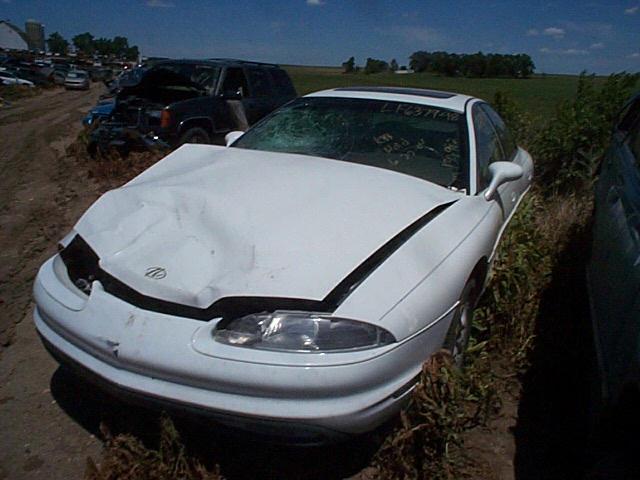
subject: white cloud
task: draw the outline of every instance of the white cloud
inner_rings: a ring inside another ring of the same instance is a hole
[[[565,33],[565,30],[561,28],[555,27],[548,27],[543,30],[542,34],[546,36],[551,36],[555,38],[560,38],[564,37]]]
[[[640,52],[635,52],[631,54],[626,57],[634,59],[640,58]]]
[[[322,0],[306,0],[306,4],[310,6],[320,6],[325,4],[326,3]]]
[[[587,55],[589,54],[588,50],[571,48],[567,49],[554,49],[543,47],[538,50],[542,53],[546,53],[560,55]]]
[[[539,35],[539,31],[537,29],[533,28],[530,28],[526,33],[527,36],[535,36]]]
[[[604,47],[604,43],[600,42],[596,42],[596,43],[591,44],[589,48],[594,50],[599,49],[605,48]]]
[[[640,10],[640,6],[636,6],[625,9],[624,13],[626,14],[624,15],[634,15]]]
[[[172,2],[164,0],[147,0],[146,2],[146,6],[154,8],[170,8],[175,6]]]

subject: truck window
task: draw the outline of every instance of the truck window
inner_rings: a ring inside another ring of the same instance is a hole
[[[267,97],[272,95],[272,89],[270,84],[270,80],[267,73],[264,69],[259,69],[253,68],[248,70],[248,75],[252,93],[256,97]]]
[[[284,70],[278,69],[271,69],[270,72],[272,79],[272,83],[274,87],[275,92],[279,95],[291,97],[296,96],[296,92],[288,75]]]
[[[223,95],[228,96],[232,96],[238,94],[242,97],[250,96],[246,78],[242,68],[235,67],[227,68],[224,82],[222,88]]]

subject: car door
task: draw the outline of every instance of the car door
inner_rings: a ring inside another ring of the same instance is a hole
[[[601,174],[595,189],[595,209],[591,258],[588,267],[590,292],[599,353],[610,395],[615,398],[630,375],[638,375],[640,328],[640,317],[637,310],[637,299],[640,287],[640,105],[634,110],[628,111],[628,115],[620,122],[614,133],[612,141],[601,166]]]
[[[504,189],[509,191],[510,212],[512,213],[515,207],[526,191],[531,182],[533,174],[533,165],[530,156],[524,151],[518,148],[513,136],[505,123],[495,110],[488,104],[484,103],[479,106],[488,116],[498,136],[499,141],[504,153],[505,160],[519,164],[523,169],[524,173],[520,179],[510,182],[510,189]]]
[[[475,103],[472,108],[472,117],[474,125],[476,148],[477,191],[482,192],[488,187],[491,179],[489,171],[489,167],[491,163],[499,161],[507,161],[499,136],[489,116],[484,109],[482,103]],[[515,207],[518,197],[518,187],[517,182],[507,182],[498,188],[496,197],[490,202],[497,203],[501,213],[502,221],[506,221]]]

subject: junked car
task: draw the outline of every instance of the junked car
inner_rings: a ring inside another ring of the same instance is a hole
[[[600,175],[595,187],[592,251],[587,270],[589,296],[598,368],[598,399],[602,406],[616,407],[627,395],[640,394],[640,304],[638,294],[640,287],[640,93],[628,102],[620,114],[613,131],[611,141],[600,167]]]
[[[83,119],[82,123],[85,127],[89,127],[94,128],[98,125],[104,120],[109,118],[113,111],[115,104],[114,99],[104,99],[106,100],[99,101],[98,104],[93,107]]]
[[[502,120],[486,102],[468,96],[430,90],[362,87],[333,89],[308,95],[283,106],[244,133],[229,133],[229,146],[184,145],[125,185],[102,196],[59,244],[60,252],[42,265],[35,282],[35,324],[45,345],[60,361],[130,399],[199,410],[226,424],[298,442],[321,442],[369,431],[395,415],[410,395],[425,359],[445,346],[460,365],[469,337],[474,306],[485,284],[501,235],[531,183],[533,170],[531,155],[516,146]]]
[[[80,70],[70,70],[66,75],[64,82],[64,86],[66,90],[73,89],[77,89],[88,90],[90,87],[90,79],[88,73],[84,71]]]
[[[297,95],[286,72],[277,65],[226,59],[211,59],[207,60],[171,60],[158,62],[150,68],[136,69],[116,81],[113,88],[117,90],[115,107],[109,119],[91,134],[89,151],[117,149],[124,153],[134,149],[162,146],[176,147],[184,143],[222,143],[225,135],[232,130],[245,129]]]
[[[5,85],[12,85],[21,86],[34,87],[34,83],[28,80],[21,78],[17,76],[12,72],[8,70],[2,70],[0,73],[0,84]]]

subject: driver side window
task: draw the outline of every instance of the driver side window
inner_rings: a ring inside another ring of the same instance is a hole
[[[472,112],[472,116],[475,130],[476,150],[477,171],[478,191],[483,191],[490,183],[489,165],[497,161],[504,161],[505,157],[496,132],[492,125],[490,120],[485,112],[481,109],[479,104],[474,104]]]
[[[244,98],[249,96],[247,81],[243,69],[235,67],[231,67],[226,70],[225,78],[222,87],[222,93],[226,96],[238,96],[238,98]]]

